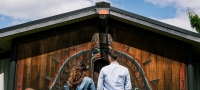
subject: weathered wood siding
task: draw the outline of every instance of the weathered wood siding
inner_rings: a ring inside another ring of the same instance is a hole
[[[70,51],[74,51],[74,45],[80,48],[86,48],[91,49],[91,44],[90,42],[94,33],[97,31],[97,27],[90,27],[72,31],[39,40],[30,42],[28,43],[20,44],[18,47],[17,69],[16,73],[17,81],[16,90],[23,90],[26,88],[32,88],[36,90],[47,90],[48,88],[49,81],[45,80],[43,76],[53,77],[56,70],[57,64],[56,62],[52,60],[52,56],[60,60],[70,53]],[[147,37],[142,36],[112,27],[110,27],[109,32],[112,36],[114,40],[114,50],[122,49],[126,49],[129,45],[130,47],[129,52],[136,56],[142,62],[148,61],[146,60],[151,60],[151,62],[145,66],[147,76],[150,80],[154,80],[158,79],[158,81],[151,84],[154,90],[180,90],[180,71],[181,65],[185,65],[185,62],[187,58],[186,51],[183,49],[173,45],[166,43],[161,42]]]
[[[23,90],[27,88],[32,88],[36,90],[48,90],[49,81],[44,79],[43,76],[53,77],[55,72],[58,65],[59,64],[52,60],[52,56],[60,60],[66,56],[69,55],[70,51],[74,51],[74,44],[78,48],[86,48],[90,49],[91,44],[90,42],[92,37],[94,33],[97,29],[94,27],[88,27],[86,28],[85,28],[69,32],[47,38],[41,39],[42,40],[33,41],[28,43],[20,44],[18,47],[17,69],[16,73],[17,81],[16,89],[19,90]]]
[[[126,31],[118,29],[119,28],[109,27],[111,28],[109,32],[111,33],[114,40],[114,48],[115,50],[122,49],[127,49],[129,45],[130,47],[129,52],[131,53],[142,62],[144,62],[148,60],[151,60],[151,62],[145,66],[147,77],[151,80],[149,81],[159,79],[159,81],[157,82],[153,82],[151,83],[154,90],[180,90],[180,69],[183,62],[183,66],[185,69],[185,63],[187,58],[186,51],[187,50],[182,49],[182,48],[165,43],[143,36],[139,35]],[[184,79],[186,80],[186,76]],[[185,74],[187,73],[185,72],[184,72]],[[172,42],[167,42],[170,43]]]
[[[8,82],[7,84],[8,80],[9,66],[10,59],[8,58],[6,59],[4,59],[0,60],[0,90],[7,90]]]

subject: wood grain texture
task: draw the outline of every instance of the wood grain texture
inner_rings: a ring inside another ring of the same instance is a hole
[[[142,55],[142,49],[141,51],[142,47],[142,42],[144,41],[141,40],[141,36],[137,35],[134,35],[132,38],[131,42],[134,42],[132,43],[132,47],[136,48],[135,49],[134,52],[135,58],[139,58],[137,59],[141,61]]]
[[[62,41],[62,35],[63,34],[54,36],[53,48],[54,50],[53,49],[54,55],[54,56],[57,60],[61,61],[62,60],[61,55]],[[57,70],[59,63],[54,61],[55,62],[53,62],[55,66],[53,67],[55,68],[54,71],[55,69],[54,73],[58,73],[58,70]]]
[[[181,78],[177,77],[179,76],[180,68],[181,63],[178,62],[179,59],[180,61],[180,56],[179,52],[177,48],[172,48],[171,50],[173,51],[172,56],[172,90],[179,90],[180,88],[179,84],[180,85],[179,83],[181,83],[177,81]]]
[[[164,86],[165,88],[164,83],[164,56],[163,58],[164,54],[164,50],[163,45],[165,45],[159,42],[156,42],[156,49],[157,57],[156,55],[157,61],[157,73],[156,73],[158,77],[157,77],[159,80],[157,88],[158,86],[158,90],[164,90]]]
[[[40,75],[39,68],[41,68],[37,66],[40,66],[39,63],[40,65],[39,60],[40,62],[40,57],[38,56],[40,49],[39,51],[40,47],[39,49],[40,45],[40,42],[39,41],[35,41],[34,43],[33,41],[33,49],[32,53],[33,51],[32,56],[33,56],[31,62],[32,60],[31,67],[31,73],[32,71],[31,76],[31,81],[30,88],[32,88],[38,90],[39,88],[38,89],[39,85],[38,83],[39,81],[39,73]]]
[[[39,73],[40,71],[39,80],[39,89],[42,90],[47,90],[48,88],[46,85],[45,78],[44,80],[43,76],[46,76],[47,62],[47,53],[46,55],[47,51],[47,39],[44,39],[40,40],[40,66]]]
[[[114,41],[114,50],[125,49],[130,45],[129,53],[133,54],[137,58],[142,62],[146,62],[147,60],[151,60],[151,62],[145,65],[145,69],[147,77],[151,80],[159,79],[158,82],[152,84],[154,90],[176,90],[180,89],[179,84],[180,86],[179,73],[181,63],[184,63],[184,66],[187,58],[186,51],[181,48],[149,38],[147,37],[126,31],[124,31],[118,28],[113,27],[109,27],[109,31],[108,31],[111,35]],[[30,42],[24,44],[24,48],[18,49],[25,52],[22,61],[24,61],[23,82],[23,89],[28,88],[28,87],[33,88],[37,90],[48,90],[49,81],[43,78],[42,76],[47,76],[52,78],[56,72],[57,66],[56,62],[52,60],[52,56],[60,60],[67,56],[75,50],[73,46],[77,46],[77,48],[84,48],[91,49],[91,42],[92,37],[98,30],[96,26],[93,26],[84,28],[72,31],[42,39]],[[128,68],[130,66],[129,70],[136,70],[135,65],[131,64],[129,60],[124,59],[124,63],[126,63]],[[136,79],[132,81],[138,87]],[[84,59],[84,62],[89,63],[89,59]],[[77,57],[76,60],[80,60],[80,57]],[[131,72],[131,79],[134,75]],[[88,71],[86,75],[91,75]],[[18,57],[22,57],[19,55],[18,53]],[[85,57],[87,56],[83,56],[83,58]],[[23,67],[18,67],[21,68]]]
[[[77,32],[77,36],[78,40],[76,41],[77,43],[77,49],[84,48],[86,44],[84,43],[84,39],[85,33],[84,29],[81,29],[76,31]]]
[[[129,35],[128,39],[129,37],[128,42],[130,42],[130,48],[129,52],[133,55],[134,55],[135,58],[135,54],[136,50],[135,49],[137,48],[133,47],[134,43],[135,43],[133,39],[135,38],[133,37],[135,37],[133,33],[129,33],[128,35]],[[131,77],[133,78],[132,83],[136,84],[133,86],[135,87],[139,87],[139,86],[136,79],[134,74],[130,75],[135,77]],[[135,65],[132,65],[132,68],[135,72],[137,69]]]
[[[129,33],[125,31],[123,31],[123,33],[127,33],[128,38],[123,38],[123,40],[127,39],[127,42],[119,41],[121,40],[116,40],[118,34],[115,32],[120,30],[113,27],[111,27],[114,39],[114,49],[117,50],[116,48],[120,48],[123,49],[122,46],[122,44],[129,42],[128,45],[131,46],[129,52],[133,54],[136,58],[139,57],[142,62],[145,62],[147,60],[151,60],[151,62],[145,65],[145,68],[147,72],[147,76],[150,80],[154,80],[158,79],[158,81],[154,82],[152,82],[152,86],[153,90],[170,90],[168,89],[175,90],[180,88],[178,87],[180,82],[179,79],[179,75],[180,65],[182,62],[185,63],[187,57],[185,56],[186,51],[181,48],[177,47],[178,46],[173,46],[170,44],[165,43],[145,37],[146,36],[141,36],[133,33]],[[182,59],[184,58],[179,58],[183,56],[184,55],[185,60]],[[180,54],[180,52],[184,53],[184,54]],[[136,82],[137,81],[133,82],[136,83]]]
[[[47,62],[46,66],[47,64],[46,69],[46,76],[50,77],[51,79],[53,77],[54,73],[53,74],[54,66],[52,58],[54,53],[53,52],[53,41],[51,41],[55,38],[53,37],[49,37],[47,40],[47,59],[46,57],[47,61]],[[49,80],[45,80],[45,85],[47,88],[50,82]]]
[[[32,60],[32,56],[33,44],[31,41],[30,43],[26,43],[25,47],[24,60],[24,70],[23,85],[23,89],[29,88],[31,84],[31,75],[32,77],[31,71],[32,73],[31,69],[32,67],[31,66]]]
[[[184,72],[182,70],[180,74],[182,74],[183,76],[179,75],[179,76],[182,76],[178,78],[182,78],[182,80],[178,80],[183,82],[179,82],[181,84],[182,83],[183,86],[184,86],[184,88],[183,89],[182,88],[180,88],[181,89],[184,90],[185,87],[185,90],[188,88],[186,84],[187,83],[187,76],[186,76],[186,62],[187,62],[188,56],[187,56],[187,53],[186,50],[180,49],[178,51],[181,57],[179,57],[181,62],[180,64],[180,69],[179,70],[181,70],[181,69],[184,70]],[[185,79],[183,80],[183,79]],[[197,90],[198,90],[198,89]]]
[[[149,51],[150,51],[149,56],[149,60],[151,60],[149,67],[150,74],[149,77],[150,80],[156,80],[158,76],[156,73],[157,73],[157,63],[156,54],[155,41],[151,40],[150,41],[148,45]],[[152,84],[151,82],[153,90],[158,90],[157,87],[157,82],[153,82]]]
[[[141,57],[142,62],[147,62],[145,61],[150,60],[150,54],[149,49],[152,47],[149,47],[150,40],[148,38],[144,38],[143,36],[142,41],[142,46],[141,44],[142,48],[142,59]],[[150,63],[144,66],[146,70],[147,79],[148,77],[150,80],[150,73],[151,75],[150,71],[150,67],[151,61]]]
[[[78,41],[79,40],[78,37],[77,31],[71,31],[70,34],[70,51],[75,51],[75,47],[77,47]]]
[[[16,76],[17,74],[17,81],[16,90],[22,90],[23,86],[23,82],[24,68],[24,62],[23,57],[24,59],[24,54],[25,50],[23,49],[25,45],[26,44],[22,44],[18,46],[18,52],[17,63],[17,67],[18,67],[16,71],[17,72]]]
[[[63,33],[62,38],[62,49],[63,47],[61,54],[62,54],[61,56],[62,60],[64,57],[69,55],[69,48],[68,48],[70,44],[70,39],[69,35],[70,35],[68,31],[67,33]]]
[[[165,56],[164,61],[165,65],[164,66],[164,82],[165,86],[164,90],[172,90],[172,81],[171,83],[172,79],[172,69],[171,64],[172,66],[171,60],[171,56],[170,49],[171,51],[171,46],[165,45],[164,54],[164,58]]]

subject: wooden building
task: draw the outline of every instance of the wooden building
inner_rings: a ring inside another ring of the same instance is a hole
[[[93,79],[96,85],[99,71],[102,67],[109,64],[107,57],[108,47],[110,47],[118,52],[118,62],[122,65],[128,68],[131,75],[131,80],[133,89],[150,90],[200,90],[200,34],[199,34],[173,26],[157,21],[138,15],[113,7],[109,3],[101,2],[94,6],[46,18],[6,28],[0,29],[0,89],[4,88],[4,90],[23,90],[27,88],[32,88],[36,90],[63,90],[69,73],[74,64],[78,61],[82,61],[88,65],[87,75]]]

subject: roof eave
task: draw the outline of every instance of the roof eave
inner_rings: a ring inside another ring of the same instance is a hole
[[[160,31],[175,35],[179,36],[183,38],[185,38],[189,40],[195,41],[196,42],[200,42],[200,34],[192,32],[191,31],[180,28],[161,22],[148,18],[135,14],[129,12],[113,7],[112,6],[110,10],[110,14],[117,17],[122,18],[129,21],[130,22],[136,23],[149,27],[157,29],[155,30],[160,30]]]

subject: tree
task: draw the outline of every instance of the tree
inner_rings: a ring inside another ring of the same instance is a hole
[[[193,11],[190,10],[190,8],[187,8],[187,12],[190,20],[191,27],[196,29],[197,32],[200,33],[200,19],[198,15]]]

